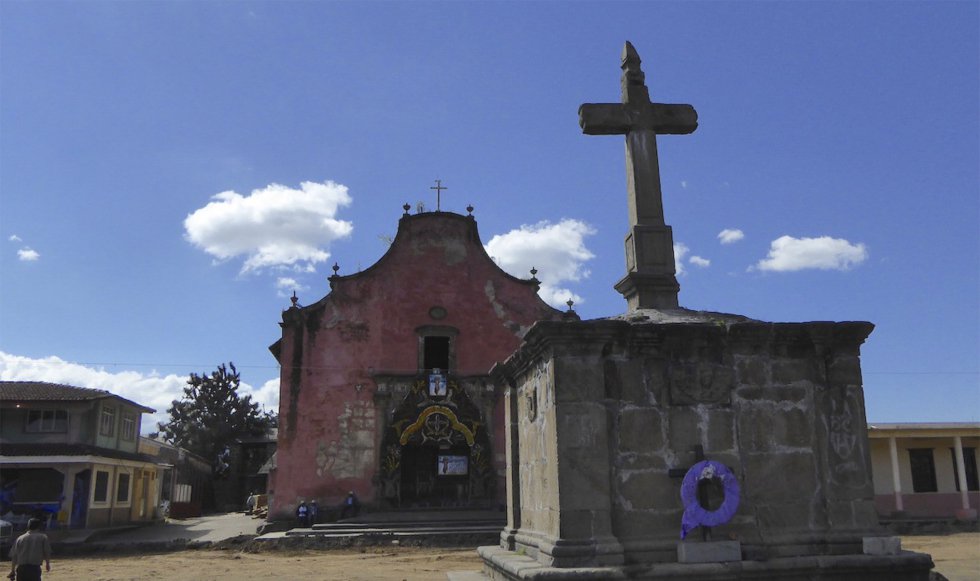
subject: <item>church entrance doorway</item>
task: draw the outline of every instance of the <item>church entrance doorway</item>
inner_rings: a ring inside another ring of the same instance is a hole
[[[443,376],[435,381],[429,376],[415,381],[403,400],[393,411],[383,439],[379,482],[380,496],[393,507],[410,508],[437,508],[472,507],[492,504],[495,473],[491,465],[490,443],[483,414],[452,376]]]
[[[402,462],[401,485],[403,503],[418,506],[463,506],[469,504],[469,492],[468,463],[470,452],[469,446],[442,447],[431,445],[405,445],[402,450]]]

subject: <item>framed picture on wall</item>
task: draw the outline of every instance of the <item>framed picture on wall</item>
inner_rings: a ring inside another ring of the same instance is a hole
[[[468,457],[464,455],[444,455],[440,454],[437,458],[437,476],[455,476],[466,475],[468,472]]]
[[[439,369],[434,369],[433,372],[429,376],[429,395],[439,397],[447,395],[447,388],[446,377],[441,373]]]

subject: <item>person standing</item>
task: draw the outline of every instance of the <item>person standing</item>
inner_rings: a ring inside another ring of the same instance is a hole
[[[10,550],[11,568],[9,579],[20,581],[40,581],[42,575],[41,566],[42,560],[48,573],[51,569],[50,565],[51,547],[47,535],[41,532],[42,520],[33,518],[28,521],[28,531],[17,538]]]
[[[318,505],[316,500],[312,500],[308,508],[308,516],[309,526],[311,527],[317,524],[318,520],[318,516],[319,510]]]

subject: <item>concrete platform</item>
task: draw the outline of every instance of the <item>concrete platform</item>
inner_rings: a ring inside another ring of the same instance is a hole
[[[477,549],[484,561],[484,573],[494,581],[515,581],[654,580],[668,580],[683,579],[709,581],[753,580],[820,581],[927,581],[934,562],[929,555],[905,551],[895,556],[837,555],[779,558],[766,561],[743,561],[724,563],[660,563],[648,565],[615,567],[563,568],[548,567],[525,555],[521,555],[496,546],[488,546]]]
[[[260,542],[291,542],[290,539],[302,539],[327,543],[361,539],[368,541],[389,540],[393,542],[409,541],[439,545],[455,545],[464,542],[473,546],[496,541],[505,524],[504,514],[498,511],[453,510],[426,510],[422,511],[404,511],[366,514],[334,523],[324,523],[302,528],[293,528],[286,531],[265,533],[255,539]]]

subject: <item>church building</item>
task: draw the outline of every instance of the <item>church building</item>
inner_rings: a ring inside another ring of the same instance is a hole
[[[505,452],[504,408],[501,390],[490,380],[489,369],[517,349],[524,334],[536,321],[578,319],[573,311],[561,312],[546,304],[537,294],[539,284],[532,269],[529,280],[516,278],[503,271],[485,252],[471,207],[467,216],[440,211],[411,214],[407,204],[391,247],[373,266],[355,274],[341,275],[335,263],[329,293],[317,302],[302,307],[294,296],[293,305],[282,313],[282,338],[269,347],[281,366],[278,450],[270,484],[272,518],[290,516],[301,501],[316,500],[321,507],[337,506],[351,490],[367,505],[384,509],[418,507],[496,507],[504,504]]]

